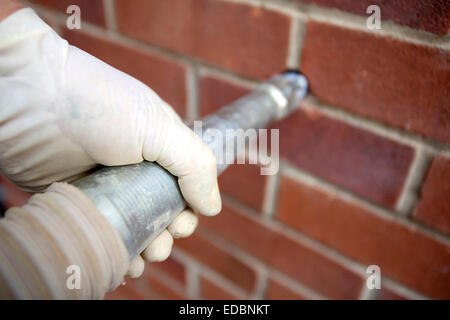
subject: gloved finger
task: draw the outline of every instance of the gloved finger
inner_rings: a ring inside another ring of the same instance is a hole
[[[193,233],[196,228],[198,224],[198,218],[196,214],[191,209],[187,208],[178,215],[170,224],[167,229],[173,238],[181,238],[189,236]]]
[[[143,252],[142,255],[145,260],[149,262],[159,262],[163,261],[168,258],[171,252],[173,244],[173,238],[171,234],[165,229],[162,233],[157,236]]]
[[[159,131],[155,131],[150,125],[146,133],[148,135],[144,141],[143,148],[143,155],[146,160],[151,161],[156,161],[174,175],[178,177],[178,183],[184,198],[195,211],[202,214],[210,216],[218,214],[221,209],[221,200],[217,181],[216,160],[214,155],[211,150],[206,147],[200,138],[177,117],[172,116],[173,110],[163,101],[159,99],[159,101],[154,102],[154,109],[162,109],[152,116],[158,116],[158,123],[154,125]]]
[[[136,278],[140,277],[143,273],[145,265],[144,259],[140,256],[138,256],[132,260],[130,264],[127,272],[127,276],[132,278]]]

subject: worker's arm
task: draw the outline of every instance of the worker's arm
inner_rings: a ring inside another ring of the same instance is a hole
[[[170,252],[174,237],[191,235],[197,224],[196,214],[215,215],[221,210],[221,202],[217,183],[215,157],[201,141],[181,120],[171,107],[146,85],[75,47],[71,46],[61,38],[29,8],[20,9],[20,3],[16,1],[1,1],[0,6],[0,16],[4,18],[0,23],[0,171],[23,189],[34,192],[44,190],[55,181],[72,181],[82,176],[99,164],[108,166],[137,163],[144,160],[155,161],[177,177],[182,194],[193,210],[185,210],[172,223],[145,251],[143,256],[152,261],[164,260]],[[131,265],[130,274],[139,275],[143,268],[143,261],[139,256]]]

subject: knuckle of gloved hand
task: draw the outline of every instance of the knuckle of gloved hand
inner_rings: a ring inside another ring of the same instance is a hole
[[[164,260],[168,258],[172,249],[173,243],[173,239],[170,233],[165,229],[158,237],[154,239],[152,243],[145,249],[142,255],[147,261],[152,262],[159,262]]]
[[[172,234],[173,238],[181,238],[186,237],[192,234],[196,228],[198,224],[198,217],[189,208],[178,215],[174,220],[168,227],[168,231]]]

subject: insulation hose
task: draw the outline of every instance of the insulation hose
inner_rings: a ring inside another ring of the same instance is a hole
[[[64,183],[54,183],[42,194],[34,194],[22,208],[10,208],[0,223],[0,299],[99,299],[122,283],[131,260],[139,254],[186,206],[175,177],[155,163],[145,161],[135,165],[112,167],[105,167],[77,181],[72,185]],[[216,157],[230,151],[227,146],[232,145],[234,154],[234,135],[230,140],[211,139],[213,129],[228,138],[227,131],[265,128],[271,121],[283,118],[297,108],[307,91],[307,80],[297,72],[288,72],[274,77],[259,86],[251,93],[203,119],[204,131],[201,135],[205,144],[212,149]],[[218,174],[225,170],[227,163],[218,162]],[[74,286],[72,281],[78,281],[79,286]]]
[[[4,218],[0,220],[0,299],[101,299],[106,292],[114,289],[121,284],[128,268],[129,260],[128,253],[118,233],[87,197],[77,188],[65,183],[54,183],[42,194],[34,194],[22,208],[9,208]],[[67,283],[71,276],[67,272],[71,266],[78,268],[80,277],[79,289]]]

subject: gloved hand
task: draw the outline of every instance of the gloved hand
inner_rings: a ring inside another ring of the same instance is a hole
[[[138,163],[144,160],[155,161],[177,177],[182,194],[193,210],[189,209],[181,213],[164,232],[159,235],[142,254],[148,261],[162,261],[169,255],[174,238],[190,235],[199,221],[194,212],[210,216],[217,214],[221,209],[221,201],[217,182],[215,156],[190,129],[184,125],[177,114],[146,85],[75,47],[71,46],[61,38],[28,7],[15,12],[0,23],[0,171],[23,189],[31,192],[42,191],[51,183],[57,181],[71,181],[81,177],[98,164],[109,166]],[[130,266],[129,276],[138,276],[142,273],[144,262],[139,256]]]

